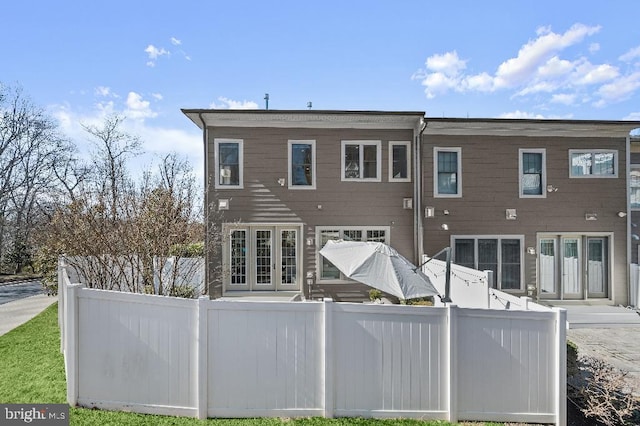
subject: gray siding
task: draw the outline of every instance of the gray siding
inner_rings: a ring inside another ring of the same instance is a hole
[[[413,197],[413,182],[388,182],[388,169],[389,141],[413,141],[413,130],[308,129],[304,128],[235,128],[215,127],[208,131],[209,144],[208,173],[209,179],[214,180],[214,138],[242,139],[244,147],[244,189],[231,189],[215,190],[214,185],[210,185],[209,197],[212,202],[216,197],[230,199],[230,209],[224,212],[223,222],[263,223],[304,223],[302,242],[309,238],[316,239],[315,227],[357,225],[390,226],[390,244],[409,259],[414,259],[413,240],[413,212],[402,208],[403,197]],[[341,140],[382,140],[382,182],[341,182]],[[278,179],[287,177],[288,140],[316,140],[316,190],[288,189],[287,184],[280,186]],[[315,295],[331,296],[340,300],[360,299],[369,291],[367,287],[354,284],[328,284],[317,287]],[[303,276],[308,271],[315,272],[317,247],[305,247],[305,255],[303,261]],[[212,269],[220,262],[219,258],[210,259]]]
[[[423,206],[435,206],[436,218],[424,219],[425,252],[430,255],[449,245],[451,235],[524,235],[524,247],[537,247],[536,235],[541,232],[558,233],[613,233],[614,269],[614,280],[616,303],[627,303],[626,219],[617,216],[617,211],[626,211],[626,142],[624,138],[529,137],[521,136],[462,136],[428,135],[423,140]],[[433,198],[433,147],[462,147],[462,198]],[[557,192],[546,193],[546,198],[519,198],[519,148],[546,148],[547,183],[558,188]],[[618,151],[618,178],[569,178],[569,149],[614,149]],[[524,253],[524,290],[528,284],[536,285],[536,256]],[[505,209],[517,209],[517,220],[505,220]],[[595,212],[598,216],[598,221],[585,221],[586,212]],[[440,227],[442,223],[447,223],[449,230],[444,232]],[[451,215],[442,215],[446,208]]]

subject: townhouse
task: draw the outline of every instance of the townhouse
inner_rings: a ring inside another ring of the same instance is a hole
[[[630,131],[640,126],[638,122],[551,120],[454,119],[424,117],[424,112],[235,110],[186,109],[182,112],[202,130],[205,155],[208,255],[208,279],[210,296],[305,293],[306,297],[329,297],[352,302],[367,298],[368,287],[349,280],[317,253],[327,240],[339,238],[386,242],[419,265],[423,254],[433,254],[450,245],[455,263],[494,272],[494,287],[516,294],[555,300],[596,300],[606,303],[627,304],[631,247],[629,193]]]

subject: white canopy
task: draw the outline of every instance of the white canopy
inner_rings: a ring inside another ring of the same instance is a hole
[[[428,277],[415,266],[393,248],[383,243],[377,242],[361,242],[357,241],[329,240],[319,252],[346,276],[352,279],[373,287],[402,299],[410,299],[438,295],[438,292]]]

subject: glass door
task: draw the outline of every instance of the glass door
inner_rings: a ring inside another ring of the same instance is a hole
[[[588,297],[597,298],[602,298],[607,296],[607,278],[608,274],[607,265],[607,239],[603,237],[589,237],[587,240],[587,283]]]
[[[298,232],[294,229],[280,229],[279,233],[278,252],[277,256],[281,267],[278,272],[277,285],[278,290],[299,290],[298,267]]]
[[[255,243],[255,278],[253,290],[271,290],[275,289],[273,273],[274,268],[273,257],[273,233],[271,229],[257,229],[255,232],[254,245]]]
[[[557,275],[556,242],[556,238],[545,238],[540,240],[539,259],[539,268],[540,274],[539,278],[540,286],[540,297],[557,298],[558,296]]]
[[[583,298],[583,292],[580,268],[581,261],[580,244],[580,238],[574,237],[561,237],[562,251],[561,273],[562,275],[561,282],[564,299],[579,299]]]

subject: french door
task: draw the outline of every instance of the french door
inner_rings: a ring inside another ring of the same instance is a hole
[[[568,299],[606,298],[608,293],[609,275],[609,256],[608,237],[576,235],[562,235],[539,238],[539,255],[538,278],[541,297],[551,299]]]
[[[225,263],[225,290],[268,291],[285,290],[298,291],[301,287],[301,279],[299,275],[300,249],[299,244],[300,228],[296,226],[274,225],[265,226],[259,225],[252,225],[244,227],[234,226],[228,230],[228,242],[224,242],[227,248]]]

